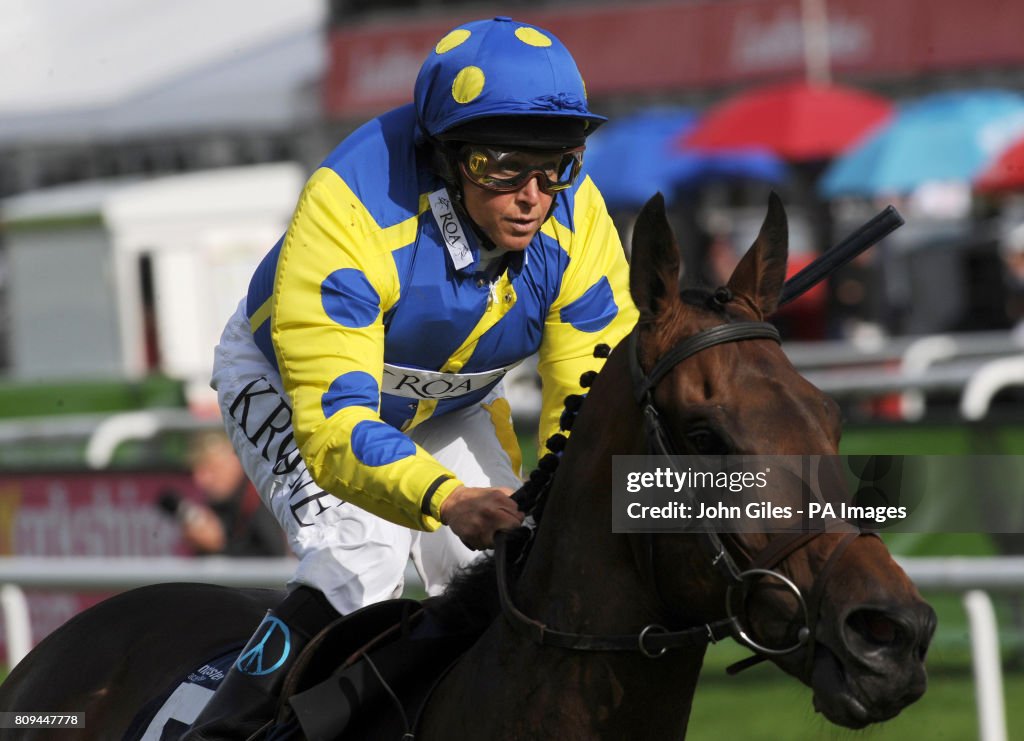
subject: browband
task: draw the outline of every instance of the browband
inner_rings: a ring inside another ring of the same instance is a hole
[[[635,327],[629,337],[630,351],[630,361],[633,366],[634,396],[637,402],[643,405],[652,388],[671,370],[682,361],[703,350],[719,344],[752,339],[769,339],[781,344],[781,338],[776,327],[768,322],[746,321],[716,326],[702,331],[682,341],[660,358],[648,374],[644,375],[639,367],[638,350],[637,346],[639,330]]]

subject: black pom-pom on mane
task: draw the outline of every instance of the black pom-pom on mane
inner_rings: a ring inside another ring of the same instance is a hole
[[[567,411],[576,412],[580,409],[584,400],[584,396],[579,394],[569,394],[564,401],[564,406]]]
[[[556,433],[548,438],[546,442],[546,447],[553,452],[558,453],[564,450],[568,440],[566,436],[560,433]]]

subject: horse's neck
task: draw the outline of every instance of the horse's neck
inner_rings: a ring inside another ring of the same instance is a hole
[[[640,413],[629,394],[628,367],[622,352],[613,353],[581,408],[549,494],[531,554],[519,582],[518,597],[535,618],[564,630],[581,630],[584,623],[594,630],[623,632],[631,616],[623,614],[623,606],[639,607],[646,601],[627,538],[611,533],[612,495],[612,456],[643,452]]]
[[[660,554],[690,571],[685,585],[671,579],[659,581],[645,548],[651,542],[612,532],[612,468],[614,455],[644,455],[650,450],[641,410],[633,398],[627,346],[622,345],[611,355],[581,409],[554,480],[530,557],[519,581],[517,596],[532,617],[559,629],[592,632],[630,633],[652,623],[677,627],[696,625],[723,617],[724,589],[711,569],[696,567],[709,561],[698,536],[681,536],[661,546]],[[671,593],[664,592],[667,585],[676,589]]]
[[[557,739],[582,739],[608,741],[678,739],[684,737],[704,651],[686,655],[676,652],[659,659],[647,659],[636,653],[571,651],[541,646],[516,631],[500,617],[462,660],[450,671],[436,691],[416,737],[426,741],[456,738]]]
[[[434,706],[426,726],[440,738],[461,737],[642,739],[678,738],[683,736],[704,650],[676,651],[659,659],[649,659],[636,652],[584,652],[541,646],[514,629],[507,620],[500,617],[445,681],[444,702]],[[635,633],[655,618],[656,604],[638,572],[627,538],[611,533],[611,468],[613,455],[644,452],[640,413],[630,398],[625,358],[617,351],[599,376],[573,427],[572,440],[564,453],[527,564],[513,591],[515,604],[528,616],[558,631],[601,635]]]

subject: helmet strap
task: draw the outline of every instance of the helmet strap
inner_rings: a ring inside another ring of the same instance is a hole
[[[457,214],[462,221],[470,226],[477,240],[479,247],[488,250],[492,250],[496,248],[495,243],[483,232],[470,215],[464,204],[464,199],[461,185],[453,185],[449,183],[447,187]]]
[[[449,187],[449,191],[458,190],[461,201],[461,190],[458,166],[453,149],[435,138],[428,138],[428,144],[431,154],[431,168]]]

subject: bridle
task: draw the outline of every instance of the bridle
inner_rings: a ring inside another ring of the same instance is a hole
[[[808,646],[808,668],[813,660],[816,625],[828,575],[860,532],[847,530],[824,564],[807,599],[795,583],[776,569],[788,557],[826,531],[820,530],[778,534],[741,569],[719,533],[705,527],[700,533],[712,565],[726,579],[726,618],[679,630],[670,630],[658,624],[649,624],[634,634],[586,634],[557,631],[523,613],[512,602],[508,581],[507,536],[502,532],[496,539],[495,553],[500,604],[504,615],[516,630],[540,645],[583,651],[636,651],[650,658],[659,657],[670,649],[702,647],[729,636],[753,650],[756,654],[730,667],[729,672],[734,673],[772,656],[784,655]],[[627,338],[631,378],[634,396],[641,409],[649,450],[653,454],[669,457],[678,454],[655,406],[653,392],[660,381],[677,365],[706,349],[725,343],[766,339],[782,344],[778,331],[770,322],[740,321],[705,329],[682,340],[657,360],[649,372],[643,373],[639,355],[639,324]],[[803,621],[794,644],[781,648],[773,648],[759,644],[745,627],[741,609],[735,609],[737,595],[744,596],[749,585],[760,579],[775,579],[796,598]],[[639,569],[658,594],[654,566],[654,537],[648,532],[631,540]],[[658,599],[666,605],[659,592]]]

